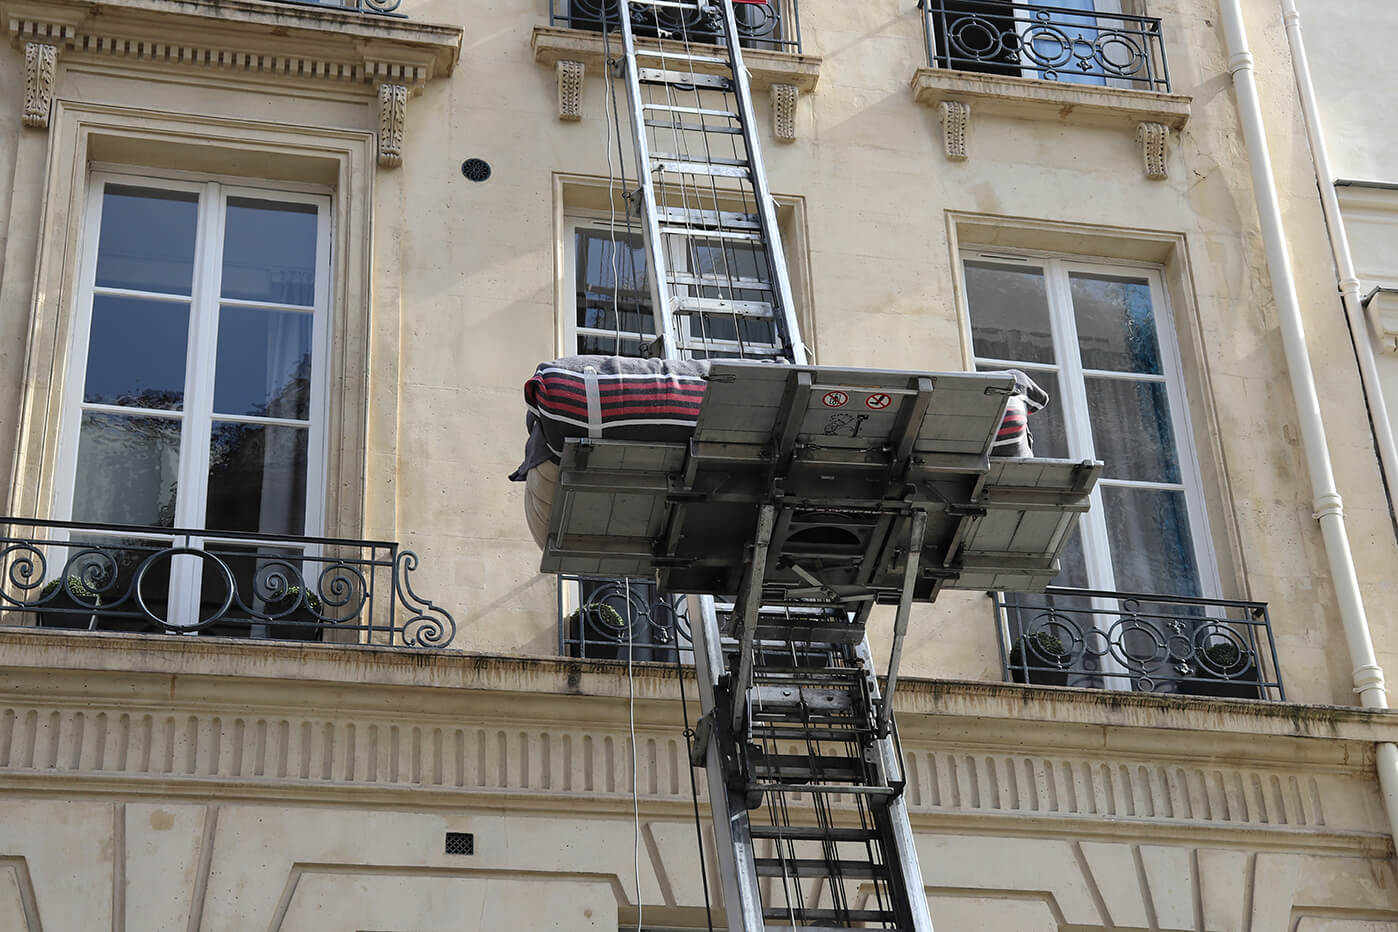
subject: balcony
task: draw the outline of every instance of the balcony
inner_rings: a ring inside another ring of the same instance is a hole
[[[565,656],[593,659],[630,660],[670,663],[692,663],[692,645],[685,598],[659,595],[652,580],[560,575],[558,589],[559,653]]]
[[[441,649],[452,642],[457,628],[450,612],[415,593],[411,580],[419,558],[394,542],[270,535],[5,518],[0,527],[0,626],[36,626],[46,628],[191,636],[196,635]]]
[[[274,3],[323,8],[333,10],[387,16],[398,18],[406,18],[405,14],[397,12],[402,0],[270,0]]]
[[[1266,605],[1259,602],[1150,595],[1051,587],[1042,594],[993,593],[1004,680],[1037,685],[1076,686],[1213,697],[1286,700]]]
[[[741,46],[746,49],[794,52],[801,52],[798,0],[734,0],[733,7]],[[715,43],[722,29],[714,13],[708,14],[676,7],[649,7],[639,3],[633,7],[632,22],[636,36],[666,39],[674,38],[697,43]],[[550,26],[601,32],[605,24],[615,29],[618,23],[618,0],[549,0]]]
[[[930,67],[985,74],[1168,93],[1170,85],[1160,19],[1115,13],[1101,13],[1000,0],[921,0],[928,63]]]

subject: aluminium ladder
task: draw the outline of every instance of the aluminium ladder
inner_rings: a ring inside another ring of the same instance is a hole
[[[689,597],[703,715],[695,762],[707,769],[729,929],[749,930],[876,928],[929,932],[932,928],[902,790],[901,762],[888,704],[881,700],[864,628],[874,600],[849,601],[793,561],[787,568],[810,584],[773,604],[764,600],[764,571],[777,524],[790,525],[792,514],[771,503],[761,505],[747,558],[749,570],[730,605],[717,605],[713,596]],[[774,207],[761,159],[748,74],[744,67],[732,0],[617,0],[625,56],[614,64],[626,80],[639,184],[631,205],[643,228],[656,333],[652,356],[781,360],[806,364]],[[889,687],[891,692],[926,523],[919,511],[909,522]]]

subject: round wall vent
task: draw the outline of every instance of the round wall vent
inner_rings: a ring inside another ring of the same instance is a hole
[[[483,182],[491,176],[492,171],[490,165],[484,160],[477,158],[470,158],[462,163],[461,170],[464,177],[473,182]]]

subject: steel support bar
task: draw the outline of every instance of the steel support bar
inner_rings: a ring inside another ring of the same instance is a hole
[[[926,511],[918,510],[912,514],[903,585],[895,621],[884,699],[879,708],[877,727],[879,736],[887,735],[891,711],[908,624],[920,557],[924,541],[927,517]]]
[[[729,929],[760,932],[764,927],[748,812],[744,795],[729,789],[719,740],[715,737],[709,740],[705,755],[705,765],[721,886]],[[716,715],[718,679],[724,668],[717,615],[712,597],[690,595],[688,599],[688,615],[699,620],[691,628],[699,695],[704,713]],[[723,728],[727,723],[715,722],[713,728]]]
[[[768,551],[775,522],[775,507],[769,503],[761,507],[748,570],[735,609],[741,629],[738,633],[740,644],[737,673],[733,685],[733,702],[732,727],[735,734],[745,734],[748,698],[748,687],[751,681],[754,663],[753,651],[763,590],[762,581],[765,575]]]

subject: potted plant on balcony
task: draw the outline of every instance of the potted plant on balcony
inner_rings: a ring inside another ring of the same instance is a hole
[[[1225,640],[1204,647],[1199,653],[1203,656],[1193,664],[1194,675],[1203,681],[1181,683],[1183,692],[1194,695],[1228,698],[1258,699],[1262,697],[1259,682],[1260,672],[1250,652],[1244,651],[1231,641]]]
[[[1066,686],[1070,672],[1067,668],[1069,652],[1059,637],[1050,632],[1040,631],[1020,637],[1010,652],[1009,661],[1011,675],[1014,682],[1038,685]],[[1051,670],[1033,669],[1050,664],[1058,669]]]
[[[40,591],[38,618],[38,626],[47,627],[86,630],[97,628],[94,610],[102,603],[98,594],[86,586],[78,576],[70,575],[63,579],[56,578],[44,584]]]
[[[622,639],[627,625],[620,613],[612,606],[603,602],[590,602],[582,605],[565,619],[570,638],[578,645],[579,656],[617,659],[625,656],[625,646]]]
[[[308,590],[304,590],[299,586],[290,586],[275,601],[268,601],[264,604],[263,613],[271,617],[268,626],[268,638],[284,640],[319,641],[323,639],[322,619],[319,614],[322,608],[322,602],[316,594]]]

